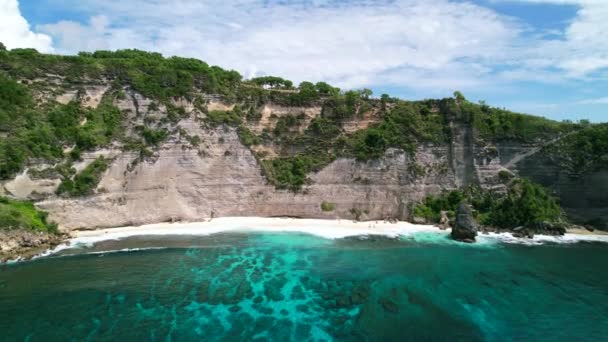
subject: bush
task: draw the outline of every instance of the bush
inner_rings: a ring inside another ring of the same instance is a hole
[[[363,161],[367,160],[380,158],[389,147],[402,149],[410,153],[414,152],[418,144],[424,142],[442,143],[448,140],[444,130],[445,124],[445,118],[438,114],[432,113],[422,114],[427,105],[423,103],[405,102],[400,102],[387,114],[381,122],[366,129],[359,131],[348,140],[349,152],[358,159]]]
[[[238,112],[237,112],[233,111],[211,111],[207,114],[206,121],[213,126],[218,126],[224,124],[231,126],[236,126],[241,125],[242,119]]]
[[[157,146],[167,138],[169,134],[167,130],[165,129],[157,129],[143,128],[142,133],[141,133],[145,141],[148,146]]]
[[[262,77],[259,77],[249,80],[249,82],[259,86],[267,86],[274,89],[291,89],[293,86],[293,82],[279,77],[271,76],[266,76]]]
[[[72,179],[68,178],[64,178],[62,182],[58,188],[57,193],[61,195],[66,195],[72,197],[89,195],[93,193],[99,182],[103,173],[104,173],[109,166],[109,162],[102,156],[100,156]]]
[[[514,228],[520,226],[534,228],[545,222],[559,222],[562,218],[562,212],[560,207],[555,200],[542,186],[533,183],[527,180],[520,180],[512,185],[506,197],[502,198],[493,205],[490,212],[486,223],[495,226],[503,228]]]
[[[514,175],[509,171],[505,170],[501,170],[498,174],[500,180],[504,183],[505,183],[513,179]]]
[[[505,229],[510,229],[520,226],[535,228],[546,222],[557,223],[563,221],[563,215],[560,207],[552,196],[541,186],[524,179],[519,179],[511,184],[507,194],[503,195],[495,194],[477,187],[472,187],[464,191],[456,190],[444,193],[438,196],[429,196],[421,203],[414,207],[414,216],[424,218],[428,221],[438,223],[441,211],[454,212],[459,204],[464,201],[471,203],[476,212],[477,218],[482,224]]]
[[[516,113],[506,110],[487,106],[483,103],[479,105],[463,100],[460,104],[456,112],[463,119],[473,124],[480,137],[488,141],[515,140],[529,143],[536,142],[541,139],[550,139],[555,137],[560,134],[568,132],[577,127],[573,124],[559,122],[539,117]]]
[[[424,199],[423,202],[415,206],[414,211],[414,216],[417,217],[424,218],[430,222],[439,223],[442,211],[446,211],[450,213],[454,213],[459,204],[468,197],[462,190],[454,190],[453,191],[445,192],[440,195],[436,196],[431,195]]]
[[[275,159],[270,161],[261,161],[267,177],[278,189],[288,189],[294,191],[299,191],[306,182],[307,178],[306,175],[311,168],[311,162],[308,158],[302,157],[294,157],[290,158]]]
[[[48,214],[43,211],[37,210],[31,202],[14,200],[4,197],[0,197],[0,229],[23,229],[46,232],[53,233],[57,233],[57,225],[47,221]]]
[[[387,142],[384,136],[383,132],[377,129],[368,129],[360,134],[354,147],[355,156],[360,160],[378,159],[378,158],[382,157],[387,147]]]
[[[335,204],[330,202],[323,201],[321,205],[321,207],[322,211],[327,212],[331,212],[335,210]]]
[[[257,145],[261,143],[260,138],[256,135],[244,125],[240,125],[237,131],[238,134],[241,142],[243,145],[248,146]]]
[[[122,130],[122,114],[117,108],[113,106],[111,98],[104,98],[96,109],[83,109],[78,102],[72,102],[65,105],[51,103],[43,106],[36,106],[28,89],[0,73],[0,130],[5,132],[0,138],[0,179],[7,179],[12,177],[18,172],[22,170],[24,165],[29,158],[39,158],[54,162],[63,158],[63,145],[76,145],[77,150],[84,151],[109,144],[112,140],[120,138]],[[80,125],[83,119],[87,120],[86,124]]]
[[[561,140],[556,144],[548,148],[546,151],[557,158],[562,166],[571,173],[579,175],[587,172],[591,172],[608,169],[608,124],[599,124],[586,127],[579,131]]]
[[[293,115],[289,115],[280,117],[277,122],[273,133],[274,133],[275,137],[280,137],[289,133],[292,128],[298,126],[301,122],[303,118],[299,118]]]

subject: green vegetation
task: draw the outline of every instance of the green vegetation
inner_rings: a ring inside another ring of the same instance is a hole
[[[296,150],[301,151],[294,156],[286,158],[281,158],[266,162],[264,169],[269,180],[278,187],[299,190],[302,185],[306,183],[306,174],[319,170],[340,156],[349,157],[355,157],[361,161],[365,161],[382,157],[387,148],[391,147],[400,148],[412,153],[420,142],[445,142],[447,137],[442,116],[438,113],[432,113],[426,109],[428,104],[420,102],[399,102],[392,110],[385,114],[380,122],[350,135],[344,134],[340,126],[340,121],[346,117],[340,115],[336,116],[336,110],[328,111],[324,109],[323,117],[314,119],[302,134],[287,134],[290,127],[298,123],[295,117],[282,117],[275,129],[275,136],[282,137],[279,141],[282,145],[284,150]],[[358,94],[355,100],[364,103],[368,103],[370,107],[376,105],[370,100],[366,100],[362,97],[363,92],[351,92]],[[350,95],[344,94],[345,99]]]
[[[559,158],[563,167],[573,174],[582,174],[586,172],[590,172],[608,169],[608,124],[599,124],[597,125],[587,125],[581,130],[563,139],[557,144],[548,148],[548,152]]]
[[[53,233],[57,233],[57,225],[47,221],[48,214],[43,211],[37,210],[31,202],[14,200],[3,197],[0,197],[0,230],[5,230],[22,229]]]
[[[322,201],[321,206],[322,211],[327,212],[331,212],[335,210],[335,204],[331,202]]]
[[[288,189],[294,191],[298,191],[303,185],[307,183],[307,174],[315,169],[316,160],[310,156],[306,155],[296,156],[296,157],[267,160],[262,161],[262,166],[269,181],[279,189]]]
[[[265,86],[269,87],[273,89],[293,89],[293,82],[279,77],[269,76],[265,76],[263,77],[254,78],[248,81],[258,86]]]
[[[572,174],[608,168],[608,125],[558,122],[469,102],[461,92],[455,92],[453,98],[412,102],[395,99],[385,94],[376,100],[369,89],[343,91],[326,83],[301,82],[296,88],[291,81],[272,76],[260,77],[244,81],[238,72],[226,70],[194,59],[174,57],[166,58],[159,54],[135,50],[101,51],[70,56],[44,55],[32,49],[0,50],[0,180],[9,179],[22,170],[29,161],[37,159],[59,164],[46,172],[61,176],[63,181],[58,190],[63,196],[84,196],[93,192],[109,162],[101,157],[76,175],[71,162],[81,159],[81,154],[117,142],[126,150],[139,151],[139,162],[153,155],[153,150],[176,131],[194,147],[201,143],[200,137],[188,135],[177,128],[178,121],[189,116],[185,109],[174,104],[181,98],[193,101],[196,108],[204,114],[203,127],[230,126],[236,128],[240,141],[247,146],[262,145],[271,146],[279,157],[264,160],[261,153],[256,155],[269,182],[278,188],[299,191],[309,182],[308,176],[340,157],[356,158],[360,163],[382,158],[389,147],[401,149],[412,155],[423,144],[448,144],[459,127],[472,127],[474,143],[485,144],[506,140],[527,143],[545,141],[570,134],[549,150]],[[482,223],[499,227],[510,225],[534,226],[542,222],[559,220],[561,213],[555,201],[540,187],[527,181],[513,180],[514,176],[502,171],[499,176],[502,182],[509,185],[509,192],[502,196],[471,189],[428,198],[415,209],[416,214],[436,222],[442,209],[451,213],[462,199],[473,202]],[[152,100],[147,111],[157,112],[160,108],[167,108],[167,117],[157,120],[154,115],[143,118],[143,125],[136,127],[134,135],[125,137],[125,115],[113,103],[128,98],[124,90],[137,92]],[[307,127],[302,127],[307,120],[305,114],[279,117],[274,128],[257,135],[249,129],[248,123],[260,121],[264,104],[291,106],[318,106],[322,108],[320,116],[313,119]],[[94,110],[80,105],[87,84],[98,79],[112,79],[111,89]],[[78,91],[75,100],[67,104],[36,100],[31,92],[37,90],[52,98],[67,91]],[[235,105],[232,111],[207,111],[205,94],[221,95],[223,101]],[[363,118],[371,120],[372,124],[354,133],[345,129],[346,125]],[[425,170],[414,161],[410,165],[411,173],[420,177]],[[61,82],[51,83],[49,75],[61,75]],[[360,217],[364,212],[354,207],[353,216]],[[324,202],[321,209],[328,211],[333,204]]]
[[[58,194],[74,197],[79,196],[84,196],[92,194],[101,179],[102,174],[104,173],[109,166],[109,161],[102,156],[100,156],[83,170],[72,178],[68,177],[64,177],[57,191]]]
[[[241,83],[241,77],[237,72],[209,66],[199,60],[175,57],[165,58],[159,54],[134,50],[100,51],[93,53],[82,53],[77,56],[42,55],[33,49],[16,49],[9,51],[0,51],[0,98],[0,179],[9,179],[21,170],[29,159],[38,158],[54,162],[64,158],[63,146],[75,145],[71,158],[78,159],[80,152],[107,145],[114,140],[123,140],[123,115],[113,104],[112,96],[106,96],[95,110],[80,107],[79,100],[65,105],[50,102],[41,106],[37,105],[27,87],[18,83],[14,79],[23,79],[34,89],[40,85],[31,81],[52,73],[66,77],[59,87],[79,87],[87,79],[113,78],[113,97],[124,98],[123,86],[129,86],[144,95],[155,100],[153,108],[162,103],[167,107],[169,122],[175,122],[186,115],[184,109],[173,106],[169,100],[173,97],[191,98],[194,87],[204,92],[222,94],[228,99],[235,99],[237,90]],[[142,132],[146,145],[156,145],[167,137],[169,133],[143,128]],[[147,152],[147,148],[139,146],[138,151]]]
[[[157,146],[162,142],[168,137],[169,133],[166,129],[153,129],[145,127],[141,127],[141,134],[144,140],[148,146]]]
[[[343,93],[337,92],[333,92],[325,101],[323,105],[323,116],[330,119],[339,120],[349,119],[358,114],[363,114],[364,110],[360,107],[366,108],[370,107],[363,105],[369,99],[368,92],[358,91],[351,90]],[[367,96],[362,96],[364,92]]]
[[[261,143],[261,139],[257,136],[250,130],[244,125],[240,125],[238,128],[237,132],[239,136],[240,140],[243,145],[248,146],[257,145]]]
[[[447,141],[446,126],[445,118],[441,114],[432,112],[428,110],[427,104],[420,102],[399,102],[392,110],[387,113],[379,124],[374,125],[367,129],[357,132],[350,140],[349,144],[353,154],[358,160],[365,160],[376,159],[382,156],[388,147],[400,148],[412,154],[420,143],[442,143]]]
[[[505,170],[501,170],[498,175],[500,180],[504,183],[506,183],[515,177],[514,176],[511,172]]]
[[[279,117],[279,118],[275,126],[274,132],[274,136],[278,138],[289,134],[292,129],[300,125],[304,119],[306,115],[302,114],[298,116],[290,115]]]
[[[514,228],[519,226],[530,227],[534,228],[545,222],[559,222],[562,218],[562,212],[560,207],[552,196],[541,186],[524,179],[516,182],[511,186],[506,197],[501,199],[491,207],[486,220],[489,225],[505,228]]]
[[[272,160],[263,160],[262,166],[267,179],[279,189],[289,189],[293,191],[298,191],[303,185],[307,183],[307,173],[318,171],[335,159],[345,142],[337,138],[341,134],[341,130],[334,121],[323,118],[316,118],[311,123],[307,129],[301,134],[286,135],[282,137],[280,141],[282,148],[287,150],[292,149],[300,151],[292,156],[279,158]]]
[[[81,83],[84,78],[99,79],[104,77],[115,80],[117,84],[130,86],[137,91],[150,98],[159,99],[164,102],[173,97],[190,97],[194,85],[207,93],[218,93],[232,97],[236,96],[235,91],[240,84],[242,77],[238,72],[225,70],[215,66],[210,66],[200,60],[176,57],[164,58],[160,53],[153,53],[136,50],[100,51],[92,53],[81,52],[78,56],[66,56],[41,54],[32,49],[14,49],[8,52],[0,54],[0,69],[5,70],[13,77],[32,79],[50,74],[66,75],[66,83],[75,84]]]
[[[430,195],[425,198],[422,203],[418,204],[414,209],[414,216],[426,219],[428,222],[439,223],[441,218],[441,212],[445,210],[450,218],[455,217],[455,212],[459,204],[464,200],[472,196],[467,196],[464,191],[458,190],[454,190],[449,192],[445,192],[437,196]]]
[[[429,196],[414,208],[414,216],[424,218],[431,222],[439,223],[441,211],[446,211],[449,217],[454,217],[457,206],[464,201],[471,203],[476,211],[477,218],[481,224],[498,228],[511,229],[521,226],[529,228],[535,228],[545,223],[558,223],[563,221],[563,214],[560,207],[554,198],[541,186],[525,179],[519,179],[513,181],[509,186],[508,192],[504,195],[496,194],[474,187],[464,190],[456,190],[444,193],[438,196]]]
[[[242,118],[239,111],[231,110],[233,111],[211,111],[207,114],[206,121],[214,127],[219,125],[224,124],[231,126],[238,126],[242,122]]]
[[[63,158],[63,146],[68,145],[76,146],[71,156],[77,160],[80,151],[92,150],[97,147],[108,145],[111,141],[122,136],[123,117],[121,112],[112,105],[112,98],[105,97],[96,109],[86,109],[81,107],[78,102],[71,102],[65,105],[51,103],[41,107],[35,106],[32,96],[26,87],[0,74],[0,133],[5,134],[0,136],[0,179],[9,179],[23,168],[29,158],[39,158],[51,161],[56,161]]]
[[[366,209],[355,208],[351,208],[349,211],[354,217],[356,221],[362,220],[361,219],[364,214],[366,215],[370,212]]]
[[[559,122],[535,116],[516,113],[503,109],[491,107],[487,105],[483,101],[479,104],[475,104],[468,101],[458,92],[456,100],[449,99],[441,100],[439,105],[443,114],[447,116],[456,118],[472,124],[480,138],[489,141],[512,140],[531,143],[543,139],[551,139],[556,137],[561,134],[569,132],[578,127],[578,125],[565,122]]]

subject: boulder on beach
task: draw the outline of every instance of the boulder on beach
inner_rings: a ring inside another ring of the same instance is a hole
[[[456,218],[452,229],[451,236],[455,240],[471,243],[475,242],[476,234],[477,236],[478,226],[473,216],[471,206],[465,203],[461,203],[458,207],[456,213]]]

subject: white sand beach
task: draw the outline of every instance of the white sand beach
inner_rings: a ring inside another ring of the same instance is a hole
[[[202,222],[182,223],[167,223],[153,224],[136,227],[125,227],[94,230],[78,231],[72,232],[75,241],[85,243],[93,243],[97,241],[112,239],[118,239],[138,235],[191,235],[196,236],[207,235],[224,232],[297,232],[306,233],[329,239],[337,239],[351,236],[374,235],[380,235],[390,237],[395,237],[420,232],[443,232],[448,235],[449,230],[443,231],[433,225],[418,225],[405,222],[398,222],[394,223],[383,221],[355,222],[350,220],[332,220],[285,218],[239,217],[224,217]]]
[[[284,218],[243,217],[222,217],[202,222],[180,223],[165,223],[94,230],[76,231],[72,232],[73,238],[69,241],[73,244],[93,244],[100,241],[121,239],[133,236],[156,235],[181,235],[202,236],[225,232],[294,232],[305,233],[328,239],[337,239],[354,236],[377,235],[391,237],[406,236],[424,232],[441,234],[447,236],[452,230],[442,230],[432,225],[421,225],[404,222],[370,221],[366,222],[357,222],[350,220],[335,220]],[[517,238],[509,233],[495,233],[479,234],[480,241],[495,240],[510,243],[539,244],[548,242],[559,243],[572,243],[582,241],[595,241],[608,242],[608,234],[604,232],[591,232],[581,229],[570,230],[563,236],[552,236],[536,235],[533,239]]]
[[[165,235],[202,236],[228,232],[280,232],[303,233],[329,239],[337,239],[356,236],[376,235],[394,238],[402,236],[414,236],[421,233],[436,234],[439,238],[444,235],[445,239],[431,239],[436,242],[440,241],[470,246],[503,243],[533,245],[540,245],[546,243],[561,243],[566,244],[582,242],[599,242],[608,243],[608,232],[592,232],[582,229],[572,229],[562,236],[535,235],[533,239],[515,237],[510,233],[478,233],[477,243],[471,245],[447,239],[452,229],[442,230],[432,225],[421,225],[404,222],[370,221],[366,222],[357,222],[350,220],[335,220],[284,218],[245,217],[223,217],[200,222],[178,223],[162,223],[139,226],[135,226],[90,230],[72,231],[70,239],[65,243],[60,245],[37,256],[37,258],[51,255],[63,250],[80,246],[91,246],[101,241],[118,240],[135,236],[161,236]]]

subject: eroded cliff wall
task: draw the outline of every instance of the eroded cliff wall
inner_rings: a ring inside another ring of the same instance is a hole
[[[608,214],[608,172],[600,172],[575,178],[563,173],[556,164],[542,153],[543,143],[527,144],[506,141],[498,144],[480,143],[472,126],[455,118],[449,123],[451,140],[443,144],[420,144],[413,153],[390,147],[380,159],[363,162],[352,158],[338,158],[319,171],[308,175],[308,182],[300,191],[278,190],[265,178],[259,159],[279,155],[279,147],[272,144],[250,147],[243,145],[235,127],[224,125],[212,127],[203,124],[206,113],[186,99],[173,99],[173,106],[184,109],[185,116],[176,123],[168,138],[155,148],[152,157],[142,159],[137,153],[126,151],[118,145],[83,154],[75,168],[80,171],[101,155],[111,161],[92,195],[73,198],[60,197],[54,193],[61,182],[57,175],[45,176],[31,170],[45,170],[49,165],[33,161],[22,174],[2,184],[2,192],[14,197],[33,200],[66,230],[133,225],[171,221],[194,221],[223,216],[289,216],[315,218],[378,220],[385,219],[411,219],[411,207],[428,195],[469,185],[479,185],[499,191],[505,188],[500,174],[507,172],[530,178],[554,189],[571,215],[580,220],[599,217],[605,220]],[[127,115],[126,134],[133,134],[139,125],[151,120],[161,120],[169,115],[166,106],[152,105],[153,101],[126,87],[125,97],[115,101],[115,105]],[[320,106],[292,107],[269,103],[264,105],[259,118],[247,123],[249,130],[259,134],[273,130],[281,116],[300,116],[303,121],[297,131],[301,131],[323,111]],[[110,87],[107,81],[83,87],[85,93],[78,98],[74,90],[54,96],[57,102],[81,101],[82,106],[96,107]],[[346,132],[354,132],[379,120],[372,108],[360,118],[344,121],[342,129]],[[232,110],[234,105],[224,101],[220,96],[204,95],[206,110]],[[323,211],[323,202],[333,204],[332,210]],[[187,137],[199,137],[196,145]]]

